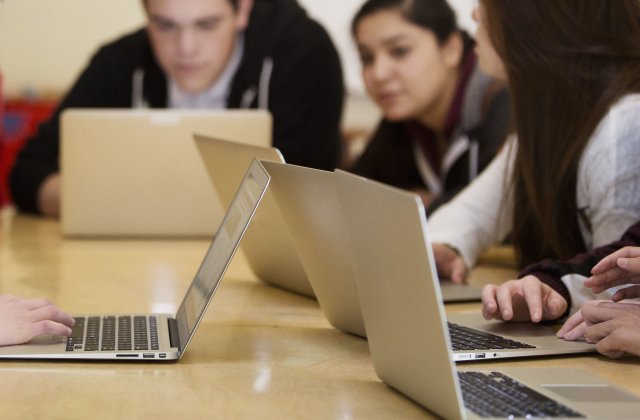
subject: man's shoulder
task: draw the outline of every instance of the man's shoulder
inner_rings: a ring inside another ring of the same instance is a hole
[[[145,28],[141,28],[121,36],[102,45],[98,50],[98,54],[105,55],[127,55],[131,54],[140,55],[150,48],[149,40]]]
[[[310,17],[302,6],[296,0],[256,0],[247,31],[249,37],[271,38],[275,44],[303,44],[308,47],[319,41],[325,42],[330,39],[326,30],[322,25]]]

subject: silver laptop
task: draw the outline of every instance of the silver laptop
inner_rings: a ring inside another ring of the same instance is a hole
[[[174,110],[68,109],[61,116],[61,223],[63,234],[70,236],[211,236],[221,221],[226,207],[221,205],[211,188],[209,178],[192,139],[193,132],[225,137],[229,140],[267,146],[271,144],[272,128],[271,116],[267,111],[243,110]],[[247,162],[236,182],[241,180]]]
[[[97,315],[76,317],[76,323],[70,337],[41,336],[24,345],[0,347],[0,358],[41,359],[97,359],[159,361],[174,360],[182,357],[220,282],[269,184],[270,177],[258,161],[254,161],[249,168],[212,242],[208,251],[175,316],[162,314],[154,315]]]
[[[351,266],[350,245],[342,208],[338,199],[334,173],[303,167],[279,163],[263,162],[272,179],[270,189],[278,203],[320,305],[328,320],[335,328],[366,338],[365,330],[357,294],[356,280]],[[444,302],[453,302],[479,300],[481,293],[480,289],[461,285],[454,285],[450,282],[442,282]]]
[[[311,297],[315,296],[307,276],[276,203],[275,203],[269,188],[243,240],[241,248],[251,269],[258,278],[272,285]],[[195,135],[194,139],[211,182],[214,188],[209,188],[217,193],[222,203],[227,204],[232,200],[235,187],[241,179],[246,167],[254,158],[266,161],[285,162],[278,149],[233,142],[207,136]]]
[[[456,372],[437,273],[426,229],[415,230],[415,224],[390,214],[403,214],[413,207],[423,209],[418,196],[339,171],[336,180],[351,240],[360,301],[367,330],[369,344],[376,373],[384,382],[443,418],[452,419],[470,418],[547,417],[575,417],[626,418],[637,417],[640,399],[585,371],[559,368],[503,369],[497,366],[494,372]],[[514,381],[525,386],[520,388]]]
[[[417,282],[438,282],[437,271],[431,257],[431,247],[428,241],[426,218],[424,210],[417,195],[340,171],[336,172],[338,189],[351,236],[355,265],[361,265],[364,251],[373,252],[362,248],[366,244],[376,244],[377,261],[384,265],[384,271],[378,271],[377,277],[384,274],[389,288],[404,287]],[[506,323],[499,321],[486,321],[479,312],[448,315],[455,361],[464,361],[500,358],[556,355],[594,352],[596,347],[585,342],[569,342],[556,338],[554,326],[525,323]],[[429,296],[423,304],[427,306],[438,303],[441,295],[440,290],[438,295]],[[367,221],[367,229],[352,227],[361,225]],[[361,272],[357,276],[360,285]]]
[[[262,161],[263,165],[271,177],[272,181],[269,189],[278,204],[322,310],[330,324],[343,331],[366,338],[366,333],[358,299],[355,275],[352,268],[349,239],[335,184],[335,174],[331,172],[280,163]]]

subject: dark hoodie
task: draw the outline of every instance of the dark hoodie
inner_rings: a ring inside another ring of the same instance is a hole
[[[341,68],[337,52],[325,30],[316,22],[310,19],[295,0],[256,0],[244,36],[244,52],[241,63],[233,79],[227,103],[227,108],[267,108],[273,116],[273,145],[280,149],[288,163],[330,170],[337,166],[340,153],[340,141],[339,126],[343,103],[344,89]],[[166,79],[153,55],[148,37],[143,28],[100,48],[61,103],[50,120],[41,125],[36,135],[30,139],[18,157],[10,175],[10,185],[14,201],[22,211],[37,212],[37,194],[41,184],[49,175],[59,172],[59,119],[61,111],[68,108],[128,108],[143,104],[152,108],[166,108],[168,101]]]

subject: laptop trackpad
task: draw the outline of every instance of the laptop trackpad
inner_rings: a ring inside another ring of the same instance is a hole
[[[543,385],[542,387],[567,399],[574,402],[588,402],[592,403],[617,402],[639,402],[640,398],[612,386],[604,385]]]
[[[27,344],[32,345],[47,345],[64,343],[67,341],[67,337],[61,336],[42,335],[34,338],[30,340]]]

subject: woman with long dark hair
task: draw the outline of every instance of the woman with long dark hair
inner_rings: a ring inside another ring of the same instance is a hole
[[[481,0],[473,15],[479,23],[477,52],[484,70],[506,80],[511,93],[516,135],[481,176],[453,201],[436,213],[429,223],[440,273],[459,283],[483,250],[511,234],[519,265],[523,267],[545,259],[565,259],[591,248],[601,246],[620,238],[626,229],[640,219],[640,160],[635,156],[640,147],[640,2],[632,0]],[[593,297],[582,284],[571,280],[548,283],[525,271],[521,277],[499,286],[489,285],[483,291],[483,312],[486,318],[541,321],[560,318],[571,306]]]
[[[495,156],[506,136],[509,119],[509,101],[505,83],[487,75],[478,68],[473,39],[457,27],[455,14],[446,0],[367,0],[353,18],[352,31],[361,59],[363,80],[369,95],[379,108],[383,116],[364,152],[350,169],[354,173],[402,188],[418,192],[430,210],[447,201],[464,188]]]

